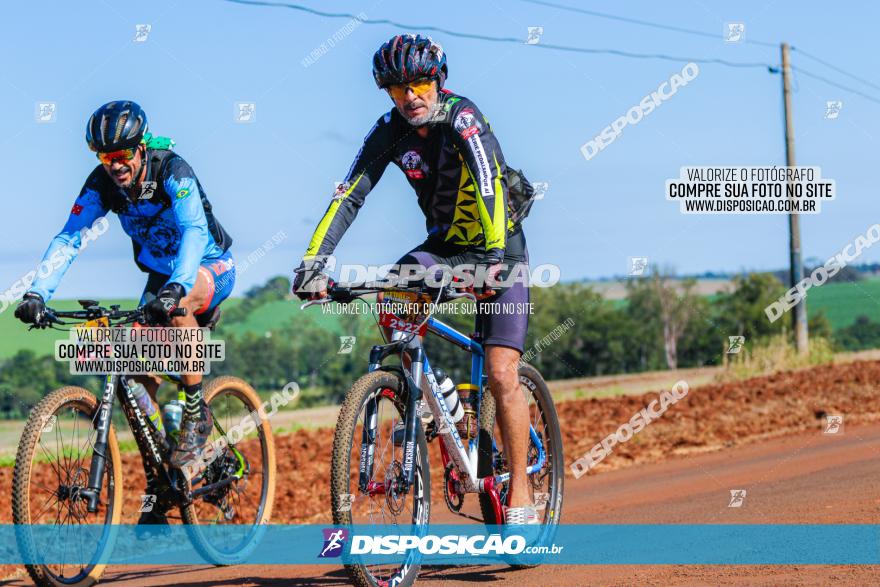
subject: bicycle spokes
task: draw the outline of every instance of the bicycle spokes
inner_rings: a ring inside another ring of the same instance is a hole
[[[357,468],[358,494],[350,500],[353,523],[389,524],[401,521],[409,522],[412,517],[411,495],[407,490],[403,474],[403,449],[400,442],[395,442],[395,429],[399,430],[402,424],[398,407],[391,398],[379,392],[366,401],[355,437],[361,439],[358,446],[352,447],[351,462]]]

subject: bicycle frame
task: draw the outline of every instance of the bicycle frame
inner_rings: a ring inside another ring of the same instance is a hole
[[[107,458],[106,453],[108,445],[109,433],[115,400],[118,399],[129,426],[132,431],[144,462],[150,464],[159,478],[178,493],[176,486],[168,471],[163,465],[164,455],[168,450],[167,444],[161,443],[155,427],[143,413],[127,384],[130,376],[115,374],[108,374],[105,379],[104,390],[98,408],[97,418],[95,422],[96,435],[87,489],[82,490],[82,496],[86,498],[88,511],[93,513],[97,510]]]
[[[131,375],[119,374],[106,374],[104,388],[93,424],[96,433],[87,487],[81,489],[79,495],[86,500],[87,512],[97,512],[104,473],[106,468],[108,441],[115,399],[118,399],[134,437],[144,464],[151,467],[155,476],[163,486],[169,488],[178,502],[185,505],[191,502],[193,498],[228,485],[249,468],[242,454],[234,447],[229,447],[239,462],[239,472],[227,478],[191,491],[181,479],[182,474],[177,468],[162,466],[171,447],[166,439],[161,438],[154,423],[148,419],[140,408],[129,386]],[[141,310],[119,312],[119,306],[110,306],[110,313],[98,306],[98,302],[90,300],[79,300],[84,310],[71,312],[57,312],[49,310],[52,324],[66,324],[57,318],[71,318],[90,321],[106,319],[105,327],[109,326],[109,320],[121,318],[127,321],[122,324],[133,322]],[[180,376],[172,373],[158,373],[159,378],[178,384],[182,383]],[[213,424],[222,436],[227,435],[216,418]],[[216,310],[212,321],[218,316]]]
[[[413,483],[413,460],[416,438],[416,426],[420,424],[421,414],[418,401],[423,395],[437,425],[438,434],[442,439],[441,450],[445,467],[451,460],[460,475],[464,491],[468,493],[495,492],[497,487],[509,479],[509,473],[481,478],[477,477],[478,451],[478,439],[470,439],[466,447],[460,436],[442,395],[419,337],[395,331],[390,344],[373,346],[370,356],[370,371],[380,370],[382,360],[400,351],[407,353],[410,360],[410,367],[402,366],[408,388],[405,422],[403,474],[406,492]],[[475,404],[478,419],[486,377],[483,373],[485,354],[478,334],[467,336],[433,317],[428,317],[426,330],[472,354],[470,383],[476,390]],[[374,401],[365,408],[360,470],[360,490],[369,492],[368,481],[372,476],[373,457],[372,448],[378,426]],[[538,462],[527,467],[527,475],[540,470],[546,459],[544,448],[534,428],[530,425],[530,438],[538,452]],[[493,439],[493,452],[497,451]]]

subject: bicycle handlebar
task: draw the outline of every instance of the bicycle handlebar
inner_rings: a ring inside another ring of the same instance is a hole
[[[42,319],[32,325],[33,327],[42,328],[55,324],[64,325],[72,324],[61,320],[63,318],[75,320],[84,320],[88,321],[106,318],[117,324],[128,324],[136,322],[145,322],[143,314],[143,305],[133,310],[120,310],[119,306],[114,305],[109,308],[93,306],[81,310],[61,311],[46,307]],[[186,308],[178,308],[171,312],[172,317],[186,316],[188,312]]]
[[[349,303],[365,295],[393,291],[403,291],[421,293],[430,289],[423,285],[419,287],[402,287],[390,285],[378,285],[356,284],[345,286],[335,283],[331,280],[327,289],[327,297],[315,299],[305,301],[299,308],[303,309],[315,305],[321,305],[332,302],[343,303]],[[459,292],[446,288],[441,288],[445,299],[468,299],[474,302],[479,300],[473,292],[465,291]]]

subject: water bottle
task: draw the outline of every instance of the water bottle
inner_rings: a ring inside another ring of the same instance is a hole
[[[169,435],[175,438],[177,437],[180,429],[185,404],[185,400],[176,399],[169,402],[163,407],[163,418],[166,429]]]
[[[478,429],[478,423],[473,402],[476,392],[476,386],[468,383],[455,386],[464,409],[464,417],[456,425],[462,439],[473,439],[477,437]]]
[[[453,423],[458,422],[464,415],[464,410],[458,396],[454,382],[440,369],[435,369],[433,373],[442,393],[445,402],[450,414]]]
[[[159,434],[160,438],[164,438],[165,432],[163,429],[163,423],[157,409],[145,387],[140,383],[136,382],[132,379],[128,379],[128,388],[132,395],[135,399],[140,409],[144,414],[155,426]]]

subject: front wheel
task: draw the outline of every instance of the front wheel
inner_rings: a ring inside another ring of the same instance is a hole
[[[88,512],[82,492],[87,488],[95,447],[98,402],[91,392],[83,388],[70,386],[59,389],[49,394],[31,411],[18,446],[13,476],[13,522],[16,526],[16,539],[21,553],[30,564],[24,565],[37,586],[70,586],[83,587],[95,584],[100,578],[106,566],[103,561],[112,552],[123,499],[122,465],[114,427],[110,426],[104,473],[96,512]],[[60,561],[56,564],[36,564],[42,559]]]
[[[541,541],[549,541],[553,537],[561,515],[564,477],[564,459],[561,433],[557,413],[548,387],[542,376],[533,366],[523,363],[518,368],[520,388],[528,405],[529,419],[544,452],[544,464],[529,475],[529,485],[530,496],[545,527],[541,534]],[[479,477],[504,474],[509,472],[501,440],[500,430],[496,422],[496,403],[488,390],[483,394],[480,416],[478,472]],[[487,525],[495,525],[504,523],[496,515],[489,495],[480,493],[479,498],[482,515]],[[528,451],[528,465],[535,465],[539,459],[539,448],[531,438]],[[509,481],[498,486],[502,504],[506,504]]]
[[[258,395],[249,384],[235,377],[223,376],[208,382],[203,395],[214,417],[214,429],[208,441],[215,451],[210,464],[190,481],[194,496],[193,502],[180,509],[188,534],[197,551],[207,560],[216,565],[228,565],[243,563],[258,545],[270,519],[273,507],[276,479],[276,459],[273,435],[268,419],[275,407],[264,409]],[[216,488],[199,494],[206,486]]]
[[[395,442],[394,431],[405,419],[406,385],[402,377],[394,372],[380,370],[367,374],[358,379],[347,394],[339,415],[334,437],[331,473],[331,504],[334,524],[340,526],[358,524],[402,526],[401,534],[416,533],[427,525],[430,513],[430,487],[427,445],[422,427],[418,426],[413,460],[414,482],[407,492],[402,482],[404,451],[401,440]],[[347,564],[346,568],[353,583],[359,587],[376,587],[380,585],[413,585],[420,569],[414,556],[410,556],[402,564],[381,565]],[[362,458],[373,459],[372,471],[369,475]],[[361,466],[366,477],[361,484]]]

